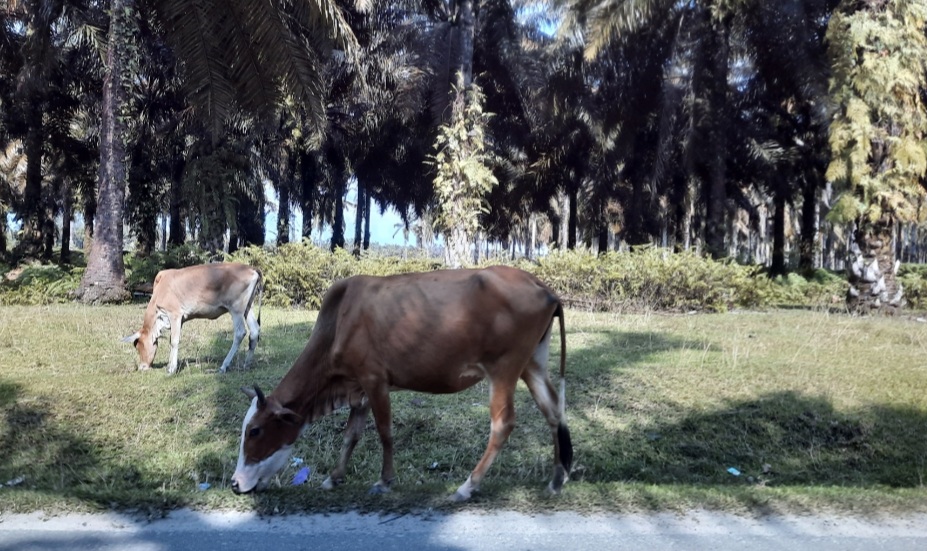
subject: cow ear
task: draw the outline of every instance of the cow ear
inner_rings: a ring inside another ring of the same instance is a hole
[[[140,337],[140,332],[137,332],[133,334],[122,338],[121,342],[129,343],[133,343],[134,344]]]
[[[287,408],[283,408],[275,413],[276,417],[286,424],[296,426],[301,426],[303,423],[303,418],[299,415],[293,411]]]

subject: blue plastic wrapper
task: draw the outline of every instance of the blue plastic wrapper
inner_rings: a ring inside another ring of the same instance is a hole
[[[300,485],[306,482],[310,474],[310,470],[309,467],[303,467],[295,474],[292,480],[291,485]]]

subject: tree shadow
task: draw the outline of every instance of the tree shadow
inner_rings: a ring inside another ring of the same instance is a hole
[[[100,508],[107,508],[118,504],[122,492],[107,495],[107,487],[115,481],[121,486],[139,484],[141,504],[148,502],[162,506],[167,503],[153,492],[146,499],[144,491],[157,487],[157,482],[149,481],[149,488],[145,488],[145,472],[141,469],[123,465],[108,459],[106,453],[119,454],[119,450],[114,450],[111,442],[98,442],[65,429],[48,397],[23,397],[21,386],[0,381],[0,412],[4,421],[0,435],[0,482],[15,480],[19,482],[3,491],[28,491],[51,495],[64,501],[89,503]]]
[[[721,407],[710,411],[685,413],[675,420],[633,426],[619,433],[608,430],[595,421],[587,419],[598,436],[595,447],[586,446],[582,452],[586,469],[582,476],[589,481],[631,481],[654,484],[724,485],[750,483],[781,486],[922,487],[927,473],[927,447],[923,435],[927,414],[914,408],[877,406],[837,412],[829,400],[795,391],[780,391],[747,400],[728,401]]]

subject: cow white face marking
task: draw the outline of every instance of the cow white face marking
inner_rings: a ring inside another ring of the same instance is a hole
[[[138,355],[138,369],[143,370],[150,368],[154,358],[157,348],[157,336],[153,336],[143,328],[142,330],[132,335],[122,338],[123,342],[131,343],[136,350]]]
[[[238,462],[232,478],[232,490],[239,494],[264,490],[269,484],[274,475],[285,466],[292,450],[292,443],[287,443],[285,439],[288,435],[283,433],[280,426],[267,419],[267,415],[259,415],[267,410],[259,406],[259,399],[254,397],[243,422]],[[266,421],[269,426],[263,426]]]

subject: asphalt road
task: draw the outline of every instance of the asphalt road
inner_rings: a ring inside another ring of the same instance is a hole
[[[308,550],[314,551],[360,549],[367,551],[496,550],[503,551],[589,550],[782,551],[820,551],[927,550],[927,515],[877,519],[828,516],[780,516],[746,517],[702,511],[683,514],[580,515],[573,513],[530,515],[508,512],[389,516],[346,514],[260,517],[252,513],[201,513],[184,510],[171,513],[167,518],[150,521],[120,514],[47,516],[42,514],[0,515],[0,551],[117,551]]]

